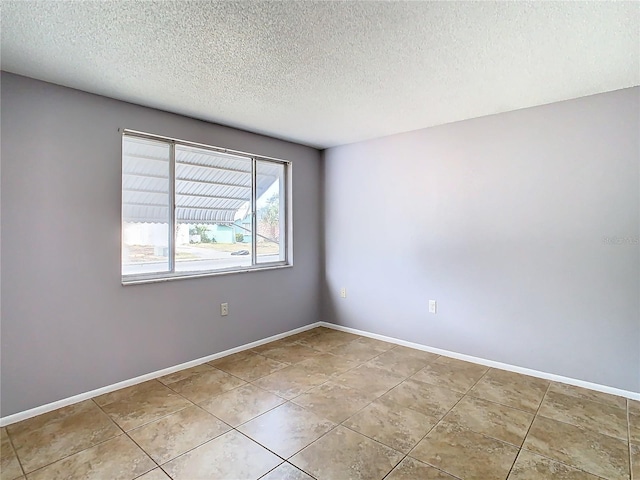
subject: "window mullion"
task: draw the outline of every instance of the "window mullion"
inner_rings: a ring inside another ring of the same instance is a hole
[[[169,187],[169,240],[169,271],[174,274],[175,270],[176,230],[176,208],[175,204],[176,200],[175,187],[176,170],[175,151],[175,142],[171,142],[170,146]]]
[[[252,266],[256,266],[257,262],[257,211],[256,213],[257,205],[257,161],[255,157],[252,160],[252,173],[251,204],[251,208],[252,216],[251,214],[252,236],[252,247],[251,251],[252,255]]]
[[[280,198],[281,206],[280,211],[284,213],[279,217],[280,223],[280,241],[283,242],[284,254],[282,260],[288,263],[289,261],[289,221],[290,213],[289,209],[291,208],[290,204],[289,183],[290,179],[289,177],[290,173],[289,169],[285,167],[284,170],[282,190],[280,194]]]

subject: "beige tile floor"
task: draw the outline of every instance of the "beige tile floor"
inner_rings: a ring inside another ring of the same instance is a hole
[[[0,480],[27,479],[189,480],[204,479],[325,480],[507,479],[512,480],[640,479],[640,402],[482,366],[320,327],[278,341],[16,423],[2,429]]]

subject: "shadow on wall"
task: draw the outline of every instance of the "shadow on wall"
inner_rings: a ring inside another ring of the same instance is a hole
[[[339,325],[336,301],[340,300],[339,296],[339,292],[333,292],[329,283],[326,277],[323,277],[321,282],[322,294],[322,300],[321,321],[323,321]]]

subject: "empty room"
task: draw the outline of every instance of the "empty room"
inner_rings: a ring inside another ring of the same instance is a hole
[[[1,1],[0,142],[0,480],[383,480],[640,480],[640,2],[349,1]]]

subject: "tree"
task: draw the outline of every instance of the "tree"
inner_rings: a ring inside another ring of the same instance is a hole
[[[216,243],[215,238],[210,238],[208,235],[208,225],[199,225],[195,225],[189,229],[189,235],[200,235],[200,243]]]
[[[278,241],[279,237],[279,205],[280,207],[279,193],[276,192],[271,195],[264,206],[261,207],[258,212],[260,223],[266,228],[266,236],[274,240]]]

